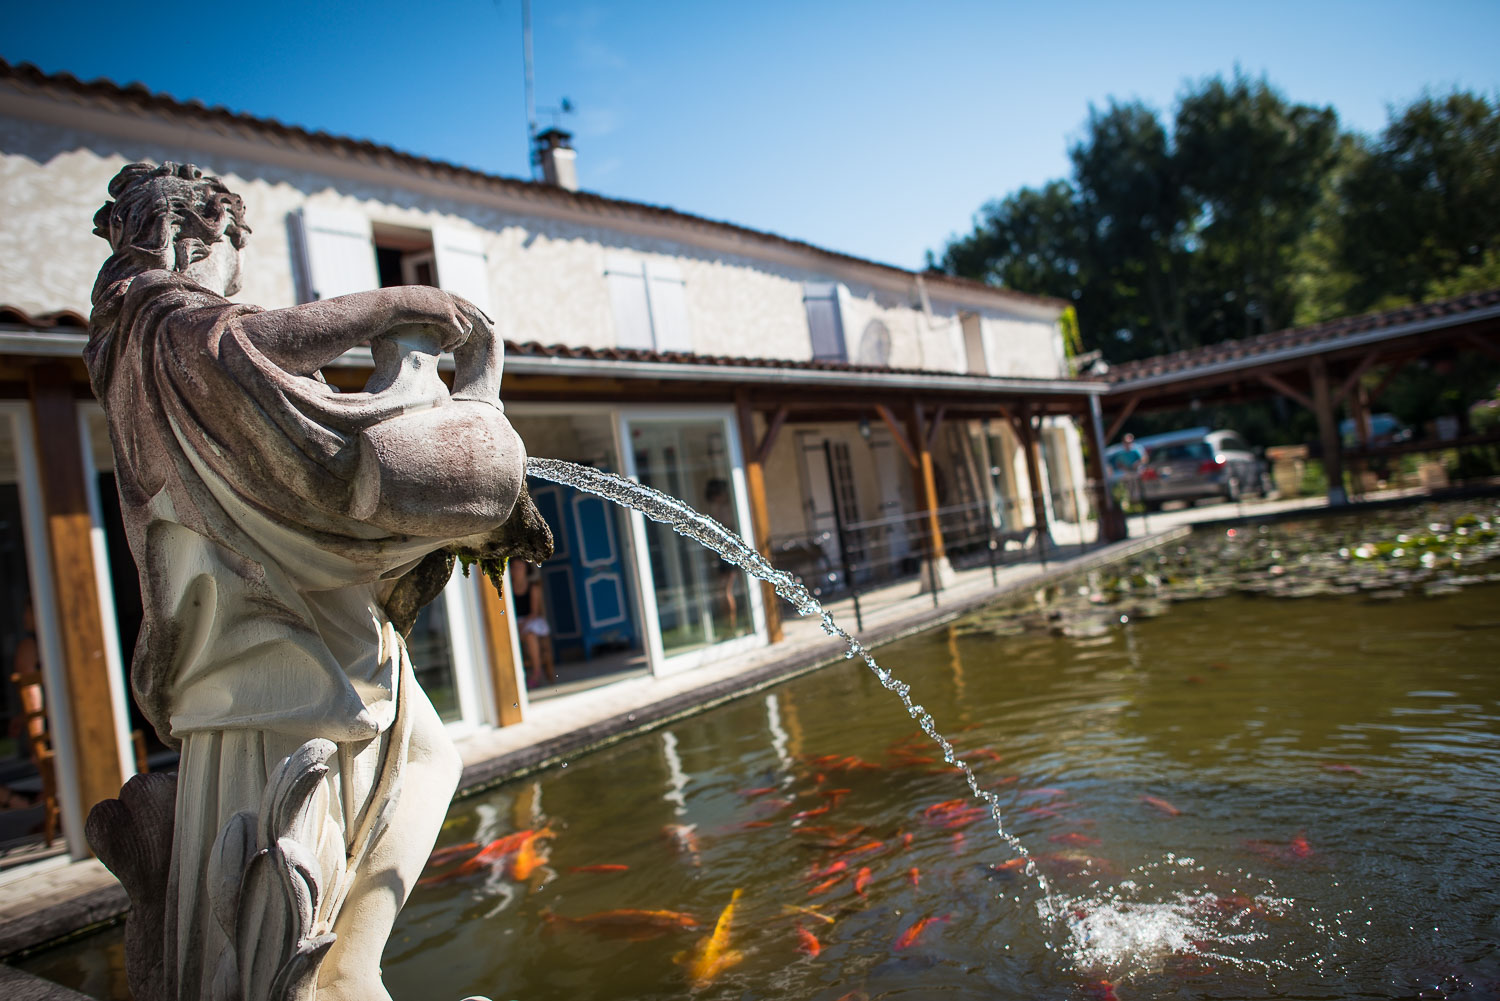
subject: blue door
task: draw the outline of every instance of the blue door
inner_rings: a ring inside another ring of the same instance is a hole
[[[616,530],[615,511],[608,501],[562,485],[532,483],[532,497],[554,536],[554,556],[543,564],[541,573],[554,647],[577,647],[586,660],[600,647],[634,648],[638,641],[627,589],[624,561]]]

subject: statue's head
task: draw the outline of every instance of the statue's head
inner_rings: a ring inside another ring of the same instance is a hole
[[[228,297],[240,289],[240,253],[249,235],[242,199],[228,190],[218,177],[207,175],[191,164],[161,163],[132,163],[123,168],[108,185],[111,198],[94,216],[95,234],[108,240],[114,251],[95,282],[94,301],[113,282],[148,270],[163,269],[181,273],[204,287]]]

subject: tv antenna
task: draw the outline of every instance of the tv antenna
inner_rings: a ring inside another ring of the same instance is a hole
[[[541,148],[538,142],[539,133],[534,88],[533,32],[530,0],[521,0],[525,94],[528,135],[528,146],[533,179],[541,179],[542,167]],[[576,107],[567,97],[563,97],[557,107],[550,107],[541,109],[551,115],[553,130],[560,129],[562,115],[576,113]]]

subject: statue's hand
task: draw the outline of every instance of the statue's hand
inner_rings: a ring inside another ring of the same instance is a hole
[[[433,327],[439,334],[442,351],[453,351],[467,343],[476,331],[489,332],[490,326],[489,319],[476,306],[464,299],[451,293],[429,286],[398,286],[389,290],[397,301],[393,326],[415,325]]]

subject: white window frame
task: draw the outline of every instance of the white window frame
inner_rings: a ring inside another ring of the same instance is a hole
[[[23,536],[25,540],[29,583],[46,694],[47,727],[55,755],[61,825],[66,848],[74,858],[86,858],[90,852],[84,833],[85,813],[81,799],[76,748],[60,626],[55,604],[54,574],[45,526],[45,514],[29,404],[21,401],[0,401],[0,433],[10,432],[15,449]]]
[[[646,519],[640,512],[631,510],[630,517],[632,544],[636,563],[637,589],[642,610],[648,661],[655,676],[671,675],[761,647],[768,643],[762,590],[752,576],[748,588],[753,627],[748,635],[667,656],[664,650],[646,532]],[[616,425],[618,437],[617,447],[626,477],[640,482],[633,449],[629,447],[632,427],[637,424],[667,421],[720,421],[723,428],[730,465],[731,486],[742,537],[754,548],[743,460],[733,410],[727,406],[621,407]]]

